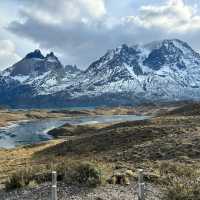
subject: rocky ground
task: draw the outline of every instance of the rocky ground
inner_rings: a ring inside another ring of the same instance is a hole
[[[94,189],[90,188],[74,186],[68,186],[62,183],[58,183],[58,199],[61,200],[117,200],[138,200],[137,191],[137,185],[135,182],[127,186],[112,185],[102,186]],[[51,196],[51,185],[50,183],[46,183],[33,188],[28,188],[5,193],[2,189],[0,192],[1,200],[49,200]],[[152,184],[147,184],[146,187],[148,190],[145,195],[147,200],[158,200],[160,196],[160,193],[156,186],[150,185]]]

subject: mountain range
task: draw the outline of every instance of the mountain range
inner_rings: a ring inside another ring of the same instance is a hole
[[[117,48],[107,51],[104,55],[94,62],[85,70],[81,70],[76,66],[68,65],[64,66],[52,52],[44,56],[39,49],[28,54],[21,60],[12,66],[0,72],[0,105],[16,108],[40,108],[59,107],[82,106],[100,106],[105,105],[109,106],[128,105],[134,105],[144,103],[190,100],[200,100],[200,54],[192,49],[187,43],[177,39],[156,41],[145,45],[139,45],[129,46],[124,44]]]

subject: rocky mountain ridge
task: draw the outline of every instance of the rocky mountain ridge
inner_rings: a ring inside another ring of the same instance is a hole
[[[26,107],[30,105],[33,107],[56,107],[106,105],[131,105],[143,103],[154,102],[189,100],[200,100],[200,55],[196,52],[186,43],[176,38],[171,40],[166,40],[153,42],[145,45],[140,45],[128,46],[124,44],[115,49],[107,51],[108,52],[90,65],[86,70],[82,71],[75,66],[68,65],[64,66],[60,63],[59,59],[51,52],[45,56],[38,50],[28,54],[20,61],[2,72],[0,76],[0,95],[1,97],[0,104],[15,107]]]

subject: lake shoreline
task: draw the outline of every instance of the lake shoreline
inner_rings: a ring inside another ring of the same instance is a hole
[[[129,115],[135,114],[140,115],[140,114],[135,108],[127,107],[118,107],[114,108],[104,108],[88,109],[72,110],[72,108],[68,109],[70,110],[64,109],[59,110],[44,109],[38,110],[40,109],[31,110],[33,109],[28,110],[4,109],[0,109],[0,127],[6,127],[9,122],[11,123],[15,123],[21,120],[41,119],[50,118],[58,118],[67,117],[78,116],[82,116],[89,115],[87,116],[104,115],[118,115],[116,114],[122,115],[126,114],[127,115],[131,114]]]
[[[50,136],[52,140],[52,138],[65,137],[62,133],[64,131],[72,131],[68,129],[75,129],[75,130],[83,128],[84,125],[90,129],[94,128],[93,129],[104,126],[105,128],[107,124],[113,125],[112,124],[124,121],[134,121],[137,119],[131,119],[130,120],[131,116],[138,117],[140,121],[146,119],[145,116],[149,116],[153,117],[167,111],[164,109],[169,110],[173,108],[173,104],[170,108],[168,105],[164,106],[157,106],[148,105],[144,106],[139,106],[134,108],[132,107],[123,107],[109,108],[105,107],[86,110],[62,110],[64,109],[58,110],[12,110],[0,109],[0,130],[5,130],[10,127],[20,124],[24,122],[28,122],[32,123],[49,120],[50,121],[60,121],[67,118],[68,119],[73,118],[77,119],[86,118],[91,118],[89,124],[83,121],[79,124],[75,123],[73,128],[67,126],[71,123],[66,120],[65,122],[56,124],[55,127],[52,123],[49,127],[48,125],[43,129],[39,129],[39,135],[36,141],[33,138],[31,143],[26,142],[24,143],[22,138],[19,139],[17,144],[8,148],[14,148],[19,145],[21,146],[33,144],[48,141]],[[124,120],[110,120],[108,124],[105,119],[101,121],[99,123],[97,117],[111,118],[122,117],[123,115]],[[32,130],[33,128],[25,132],[30,132],[34,135],[35,134]],[[17,136],[11,132],[11,137],[15,138]],[[2,134],[0,134],[1,138],[0,139],[0,143],[2,140]],[[0,147],[5,149],[5,145]],[[28,140],[31,140],[30,136]],[[126,115],[128,117],[125,119]],[[73,123],[70,124],[73,125]]]
[[[69,125],[71,129],[76,127],[82,128],[86,126],[95,127],[105,127],[116,123],[128,121],[133,121],[144,120],[150,117],[145,116],[127,115],[101,115],[91,116],[79,116],[65,117],[51,118],[39,119],[21,120],[15,123],[9,123],[9,126],[0,129],[0,147],[9,149],[14,148],[17,146],[21,146],[35,144],[50,140],[58,136],[57,133],[55,137],[53,133],[54,131],[59,132],[58,130],[62,130],[65,126]],[[62,135],[60,133],[60,138]]]

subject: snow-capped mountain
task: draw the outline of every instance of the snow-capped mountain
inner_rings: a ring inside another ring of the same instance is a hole
[[[196,52],[186,43],[177,39],[152,42],[145,45],[140,45],[128,46],[124,44],[116,49],[110,50],[103,56],[99,59],[91,64],[84,72],[74,66],[69,65],[63,66],[55,55],[52,53],[43,56],[39,50],[30,53],[23,59],[11,67],[2,72],[0,78],[0,94],[1,98],[0,103],[15,106],[23,106],[30,105],[38,107],[55,106],[104,105],[124,105],[136,104],[146,102],[182,100],[200,100],[200,55]]]
[[[10,78],[17,81],[22,85],[27,85],[31,87],[34,91],[34,95],[44,95],[51,94],[63,90],[67,85],[71,83],[71,81],[80,71],[79,69],[73,66],[68,66],[64,67],[60,62],[53,52],[49,53],[45,57],[41,54],[40,50],[36,50],[28,54],[20,61],[9,68],[3,71],[2,74],[3,79]]]
[[[130,47],[123,45],[114,50],[108,51],[103,57],[91,64],[85,72],[81,74],[79,91],[73,94],[76,96],[86,95],[91,97],[109,94],[109,96],[118,94],[122,94],[128,97],[128,102],[151,101],[165,101],[192,99],[200,99],[200,55],[196,52],[186,43],[176,39],[172,40],[165,40],[151,43],[146,45],[140,46],[137,45]],[[126,102],[126,98],[121,100]]]

